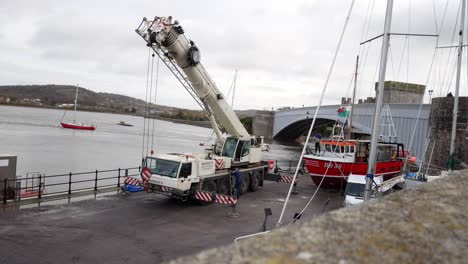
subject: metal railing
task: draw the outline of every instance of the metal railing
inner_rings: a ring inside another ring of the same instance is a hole
[[[142,167],[132,167],[130,168],[121,168],[109,170],[99,170],[75,173],[70,172],[65,174],[47,175],[36,173],[29,175],[25,178],[9,179],[5,178],[1,184],[2,188],[0,194],[4,205],[10,201],[17,201],[25,199],[38,199],[62,195],[66,195],[70,196],[75,193],[90,191],[96,192],[100,189],[113,187],[118,188],[125,183],[122,178],[130,176],[138,176]]]

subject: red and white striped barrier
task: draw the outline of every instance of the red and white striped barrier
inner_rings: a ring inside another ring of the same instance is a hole
[[[217,194],[216,197],[216,203],[231,205],[233,205],[237,203],[237,198],[232,197],[230,196],[219,194]]]
[[[195,193],[195,198],[198,200],[209,202],[213,201],[212,200],[212,193],[209,192],[199,191]]]
[[[149,181],[149,180],[151,177],[151,170],[149,169],[150,168],[144,167],[141,172],[140,175],[143,181],[145,182]]]
[[[279,180],[279,182],[290,183],[292,183],[294,177],[292,176],[284,176],[282,174]],[[295,183],[299,182],[298,181],[298,180],[296,177]]]
[[[139,186],[143,183],[137,179],[130,177],[126,176],[128,177],[125,177],[124,182],[125,184],[130,185]]]

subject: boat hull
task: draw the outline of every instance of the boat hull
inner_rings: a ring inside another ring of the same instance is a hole
[[[63,128],[71,129],[86,130],[94,130],[97,128],[94,126],[79,125],[75,124],[61,123],[59,124],[61,124]]]
[[[323,160],[304,157],[304,164],[314,183],[322,188],[333,189],[343,189],[346,185],[346,180],[349,174],[363,175],[367,174],[368,162],[346,162]],[[400,159],[395,161],[376,162],[376,175],[383,175],[385,181],[400,174],[403,163]],[[323,182],[320,184],[323,178]]]

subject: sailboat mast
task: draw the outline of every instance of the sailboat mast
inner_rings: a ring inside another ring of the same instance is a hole
[[[234,105],[235,92],[237,77],[237,70],[236,68],[235,74],[233,86],[233,93],[232,97],[231,108],[234,109],[233,103]]]
[[[74,118],[73,122],[75,125],[76,121],[76,116],[77,104],[78,88],[78,83],[76,86],[76,90],[74,104]]]
[[[386,70],[390,36],[391,22],[393,6],[393,0],[388,0],[387,5],[385,21],[381,54],[378,88],[376,92],[376,97],[374,119],[372,132],[371,139],[371,146],[370,153],[368,161],[368,167],[366,179],[365,194],[365,201],[369,200],[371,195],[371,189],[375,170],[377,151],[377,147],[379,135],[380,125],[381,111],[383,103],[384,82],[385,80]]]
[[[351,104],[351,109],[349,119],[349,127],[348,125],[349,134],[348,138],[351,139],[352,139],[352,124],[354,108],[355,99],[356,95],[357,83],[358,70],[359,60],[359,55],[357,55],[356,62],[355,72],[354,77],[354,86],[352,99]]]
[[[457,124],[458,109],[459,99],[459,93],[460,83],[461,67],[463,48],[464,28],[465,18],[466,0],[462,0],[462,6],[460,22],[459,40],[458,51],[457,69],[456,82],[454,102],[453,113],[452,129],[450,149],[449,166],[449,170],[453,170],[453,166],[455,147],[456,130]]]

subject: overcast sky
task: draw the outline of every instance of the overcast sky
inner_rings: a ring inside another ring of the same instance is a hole
[[[117,93],[145,99],[146,67],[148,52],[144,42],[134,31],[141,21],[142,17],[167,16],[171,15],[181,23],[188,38],[193,39],[201,51],[203,64],[222,92],[226,94],[238,69],[237,87],[234,105],[236,109],[268,109],[286,106],[316,105],[328,71],[351,0],[265,1],[244,0],[232,1],[166,1],[152,0],[148,1],[88,0],[73,1],[45,0],[38,1],[0,0],[0,85],[15,84],[77,84],[93,91]],[[339,56],[324,100],[325,104],[337,104],[341,98],[349,94],[349,87],[360,42],[382,33],[386,1],[378,0],[358,0],[355,4]],[[439,45],[456,45],[457,39],[452,40],[458,8],[460,1],[456,0],[395,0],[392,32],[408,32],[408,24],[412,33],[435,34],[435,16],[440,26],[447,1],[448,6]],[[435,44],[435,38],[410,37],[409,44],[405,37],[392,37],[391,56],[387,70],[387,79],[426,84]],[[157,103],[166,105],[198,109],[194,101],[167,69],[161,67]],[[375,80],[381,42],[376,40],[362,50],[358,97],[373,96],[373,84]],[[451,86],[442,81],[444,75],[449,81],[455,63],[454,50],[445,49],[439,51],[428,86],[437,94],[445,94]],[[364,24],[374,1],[372,16],[369,30]],[[463,85],[460,94],[467,95],[466,72],[462,75]]]

